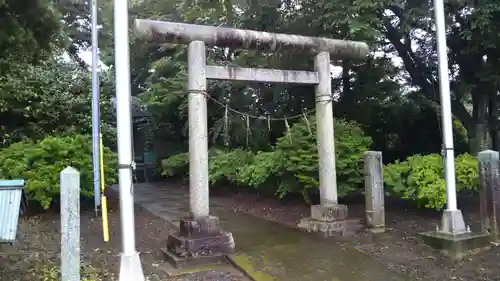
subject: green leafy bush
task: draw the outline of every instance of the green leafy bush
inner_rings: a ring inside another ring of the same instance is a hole
[[[25,188],[29,198],[36,200],[46,209],[50,207],[55,197],[59,194],[60,188],[60,172],[68,166],[72,166],[80,172],[81,182],[81,194],[85,197],[91,197],[93,193],[92,143],[89,137],[81,135],[58,137],[50,136],[38,142],[27,140],[15,143],[6,148],[0,150],[0,178],[6,179],[19,178],[27,179],[27,184]],[[104,148],[105,179],[107,185],[115,183],[117,174],[117,155],[107,148]]]
[[[309,201],[308,194],[308,189],[318,188],[319,184],[318,157],[316,134],[316,121],[314,117],[311,117],[306,120],[294,124],[288,134],[280,138],[277,143],[276,148],[282,156],[280,161],[282,166],[285,170],[277,192],[281,197],[289,193],[302,193],[306,201]],[[338,187],[338,193],[341,197],[353,192],[362,184],[364,179],[363,172],[363,153],[368,150],[372,142],[370,137],[365,135],[362,129],[356,123],[338,119],[334,120],[335,140],[336,168]]]
[[[168,177],[182,176],[186,176],[188,174],[189,170],[189,154],[187,153],[179,153],[181,154],[176,154],[167,158],[163,160],[162,161],[162,175]]]
[[[283,175],[284,167],[283,163],[281,160],[282,155],[281,151],[276,151],[266,152],[258,151],[254,156],[252,160],[246,165],[239,168],[238,181],[239,185],[245,185],[257,188],[263,186],[267,183],[273,180],[271,179],[278,180]]]
[[[446,202],[446,191],[443,164],[443,158],[438,154],[424,155],[415,155],[408,158],[403,162],[397,162],[385,166],[384,171],[384,180],[386,187],[387,193],[392,196],[405,199],[416,202],[420,206],[437,209],[443,208]],[[469,154],[462,154],[456,158],[455,164],[457,184],[457,192],[468,190],[475,191],[479,188],[479,181],[477,167],[477,159]]]
[[[293,125],[289,133],[278,139],[273,151],[265,152],[260,151],[256,153],[239,149],[227,151],[212,149],[209,153],[209,175],[211,184],[224,181],[240,186],[256,187],[271,186],[275,189],[276,194],[281,198],[290,193],[302,194],[307,202],[309,199],[308,193],[311,189],[315,189],[319,187],[318,157],[316,134],[315,118],[311,117]],[[339,192],[339,196],[344,196],[356,190],[363,182],[363,152],[369,149],[371,138],[365,135],[361,128],[355,123],[342,120],[335,120],[335,135],[337,175]],[[189,166],[187,153],[182,153],[163,160],[163,175],[170,177],[187,174]]]
[[[214,184],[218,182],[224,181],[232,183],[242,182],[238,179],[240,178],[241,169],[245,167],[253,162],[254,155],[252,152],[239,149],[235,149],[230,151],[214,150],[212,152],[209,159],[209,175],[210,183]]]

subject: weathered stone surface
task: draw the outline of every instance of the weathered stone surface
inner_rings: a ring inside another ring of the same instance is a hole
[[[199,219],[187,218],[181,220],[180,222],[179,235],[185,237],[200,237],[220,235],[221,231],[219,227],[219,218],[212,216],[207,217]]]
[[[324,221],[318,220],[311,218],[302,218],[298,226],[298,227],[308,232],[317,232],[322,233],[326,237],[338,235],[345,235],[346,231],[347,222],[346,220],[336,221]]]
[[[344,235],[346,232],[347,219],[348,209],[346,205],[335,204],[331,205],[315,205],[311,206],[311,217],[302,219],[298,225],[298,227],[308,232],[320,232],[324,234],[324,236],[332,236],[340,234]]]
[[[180,221],[179,230],[178,234],[169,234],[167,241],[167,246],[164,252],[167,259],[173,266],[177,267],[182,266],[197,265],[205,263],[209,263],[223,259],[227,254],[231,254],[234,250],[235,244],[231,233],[221,231],[218,218],[213,216],[197,219],[191,218],[185,218]]]
[[[418,234],[425,243],[437,249],[445,256],[455,260],[460,260],[467,256],[478,253],[483,250],[486,250],[490,248],[490,236],[486,233],[467,233],[456,235],[449,235],[439,232],[431,231]]]
[[[328,222],[339,221],[347,220],[348,210],[347,205],[335,204],[329,206],[319,205],[315,205],[311,206],[311,218],[315,220]]]
[[[383,175],[382,152],[376,151],[368,151],[364,153],[365,192],[365,202],[366,206],[365,223],[366,227],[370,229],[379,229],[375,232],[382,232],[385,227],[385,217],[384,196]]]
[[[221,233],[215,236],[195,237],[183,237],[175,235],[169,235],[167,242],[167,249],[172,253],[179,257],[193,257],[208,256],[216,254],[228,254],[233,252],[234,248],[234,241],[231,233]]]
[[[366,57],[369,51],[368,45],[363,42],[340,40],[318,37],[311,37],[287,34],[281,34],[250,30],[236,29],[231,28],[201,25],[143,19],[135,19],[135,32],[144,39],[162,42],[169,42],[177,44],[188,44],[193,41],[202,41],[211,46],[216,46],[243,49],[263,50],[281,52],[285,51],[306,52],[316,54],[322,52],[327,52],[331,54],[336,58],[355,58],[357,59]]]
[[[478,158],[480,186],[480,203],[481,223],[482,231],[489,232],[493,240],[498,241],[500,240],[500,196],[499,155],[497,151],[486,150],[479,153]]]

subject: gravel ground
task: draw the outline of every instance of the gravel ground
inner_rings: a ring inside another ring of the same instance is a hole
[[[39,215],[23,218],[20,222],[20,227],[18,231],[18,241],[13,247],[4,244],[0,250],[0,281],[52,281],[59,280],[57,269],[59,264],[60,244],[60,224],[58,210],[53,210]],[[109,280],[118,280],[117,275],[119,271],[120,233],[119,214],[116,201],[110,200],[109,224],[111,241],[107,244],[102,241],[101,221],[93,211],[82,211],[81,218],[82,264],[88,265],[86,272],[93,271],[92,278],[88,281]],[[164,246],[168,233],[168,224],[144,210],[138,209],[136,213],[136,237],[138,250],[141,254],[141,259],[147,280],[158,281],[241,281],[249,280],[239,274],[214,270],[175,278],[168,277],[163,268],[164,261],[159,249]],[[49,276],[54,276],[50,279],[43,279]]]
[[[500,280],[500,248],[492,244],[491,250],[471,256],[460,262],[454,262],[443,257],[431,248],[423,244],[417,236],[419,232],[434,230],[440,222],[440,212],[418,210],[401,202],[386,202],[386,222],[387,230],[385,234],[374,235],[361,229],[346,237],[338,238],[339,242],[349,244],[362,252],[379,260],[390,268],[407,274],[415,280],[434,281],[454,280],[477,281],[487,281]],[[246,213],[295,227],[300,218],[309,216],[310,212],[309,207],[305,206],[300,199],[283,202],[272,198],[244,193],[227,196],[218,196],[217,200],[234,211]],[[478,200],[474,198],[466,200],[467,205],[461,204],[466,223],[470,224],[472,230],[479,230]],[[361,221],[364,214],[364,205],[357,202],[347,202],[349,209],[349,219]]]
[[[387,266],[397,271],[406,273],[415,280],[435,281],[454,280],[479,281],[488,280],[500,280],[500,252],[498,247],[492,246],[491,250],[472,256],[460,262],[453,262],[443,257],[422,243],[415,235],[419,232],[435,229],[441,218],[438,212],[423,212],[386,202],[386,220],[388,229],[385,234],[375,236],[362,230],[340,240],[379,260]],[[60,237],[59,231],[60,225],[58,211],[53,211],[21,220],[18,236],[18,242],[14,247],[4,246],[0,249],[0,281],[51,281],[60,279],[44,280],[42,274],[43,269],[54,267],[59,263]],[[168,223],[139,208],[136,213],[136,228],[138,248],[148,280],[177,281],[244,281],[248,280],[240,274],[217,271],[212,271],[170,279],[162,268],[163,260],[159,250],[164,245],[168,232]],[[119,214],[115,200],[109,213],[111,242],[107,244],[102,242],[101,223],[92,211],[84,211],[81,218],[82,252],[82,262],[91,266],[92,271],[102,280],[116,280],[119,263],[120,242],[119,235]],[[299,200],[280,201],[269,197],[245,193],[227,193],[223,197],[219,192],[215,192],[218,201],[230,210],[247,213],[266,219],[293,226],[302,218],[309,216],[309,208]],[[350,202],[349,207],[349,217],[354,220],[362,218],[364,211],[364,205]],[[472,230],[477,229],[478,217],[476,209],[463,210],[467,222],[471,224]]]

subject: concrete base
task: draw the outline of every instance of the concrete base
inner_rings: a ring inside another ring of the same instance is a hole
[[[222,232],[219,226],[219,218],[211,216],[210,217],[199,219],[186,218],[180,220],[179,234],[170,234],[167,241],[167,248],[163,250],[167,261],[175,267],[196,266],[213,263],[221,262],[226,260],[226,255],[234,252],[234,241],[231,233]]]
[[[324,236],[333,236],[337,234],[343,235],[346,233],[347,223],[347,212],[348,210],[346,205],[335,204],[335,205],[324,206],[320,205],[315,205],[311,206],[311,217],[302,219],[298,225],[298,227],[306,231],[311,232],[318,232],[324,234]]]
[[[386,229],[385,227],[370,227],[372,228],[367,228],[367,231],[375,234],[383,233],[387,230]]]
[[[240,275],[244,273],[234,266],[233,266],[231,262],[227,260],[222,261],[224,262],[209,263],[197,266],[174,267],[169,263],[165,263],[159,267],[166,272],[169,277],[180,277],[189,274],[212,272],[216,271],[223,272],[229,272],[236,275]]]
[[[460,210],[444,210],[441,222],[441,227],[439,232],[441,232],[444,234],[454,235],[463,234],[468,232],[464,221],[463,216]]]
[[[430,232],[418,233],[425,243],[438,250],[444,255],[454,260],[460,260],[464,257],[470,255],[475,254],[483,250],[486,250],[490,248],[490,238],[488,233],[466,233],[455,235],[446,234],[442,232],[432,231],[428,231]]]
[[[132,255],[121,255],[120,260],[120,264],[119,281],[143,281],[145,280],[140,259],[139,255],[137,252]]]

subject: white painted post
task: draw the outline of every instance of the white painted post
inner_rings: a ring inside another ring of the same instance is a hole
[[[61,220],[61,281],[80,281],[80,173],[75,169],[71,167],[66,167],[60,174]]]
[[[139,254],[136,250],[134,202],[132,174],[134,165],[132,153],[133,145],[131,109],[130,60],[129,47],[128,0],[114,0],[114,34],[115,58],[116,100],[117,135],[120,202],[121,228],[122,252],[120,258],[120,266],[119,281],[144,281],[144,276],[142,266]]]
[[[442,123],[444,144],[445,170],[446,195],[447,201],[447,208],[443,213],[440,232],[453,235],[461,234],[466,232],[466,228],[462,213],[457,207],[456,183],[455,174],[455,162],[453,136],[452,116],[451,107],[451,98],[449,82],[449,75],[446,39],[446,28],[444,6],[443,0],[434,0],[436,24],[436,32],[439,67],[439,80],[440,90]]]
[[[382,152],[378,151],[368,151],[364,153],[364,166],[365,188],[365,202],[366,208],[365,221],[366,227],[375,232],[382,232],[385,228],[385,217],[384,196],[383,173]]]
[[[189,184],[190,188],[190,213],[193,218],[197,219],[209,216],[209,193],[208,170],[208,149],[207,114],[206,87],[207,89],[206,74],[206,56],[205,43],[201,41],[192,41],[188,47],[188,108],[189,130],[189,168],[190,180]]]
[[[318,74],[319,82],[316,86],[316,105],[317,139],[319,158],[319,172],[320,190],[321,206],[337,205],[337,187],[336,176],[335,155],[334,132],[333,113],[331,87],[330,56],[329,52],[321,52],[315,56],[315,70]]]

